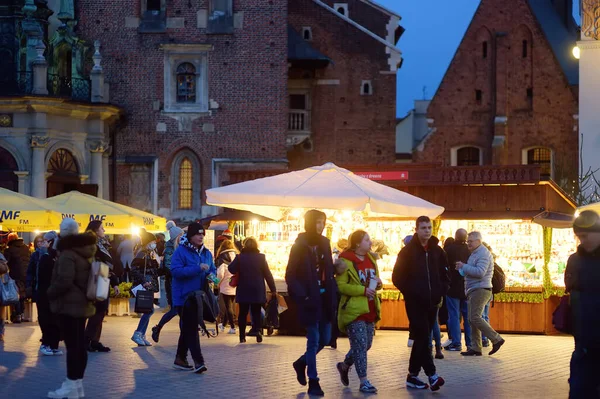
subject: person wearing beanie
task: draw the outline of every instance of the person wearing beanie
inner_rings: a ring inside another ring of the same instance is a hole
[[[64,354],[58,349],[60,338],[60,329],[57,318],[52,312],[50,308],[50,302],[47,295],[47,291],[51,283],[52,275],[57,255],[56,250],[52,248],[57,235],[53,230],[43,235],[39,235],[35,237],[34,242],[36,248],[35,252],[31,255],[27,272],[27,281],[26,285],[27,297],[32,299],[32,302],[36,303],[38,314],[38,320],[42,335],[40,354],[47,356],[54,356]]]
[[[190,370],[200,374],[207,371],[200,345],[200,341],[198,329],[198,312],[196,300],[188,298],[193,292],[203,288],[209,275],[217,276],[212,254],[204,245],[205,230],[200,223],[195,222],[188,225],[187,234],[181,238],[180,242],[171,259],[172,289],[172,300],[181,320],[180,335],[175,359],[173,367],[180,370]],[[187,352],[190,351],[195,366],[190,365],[187,360]]]
[[[59,389],[49,392],[47,398],[79,398],[84,397],[83,379],[87,365],[87,352],[85,336],[85,327],[87,318],[93,316],[96,311],[93,302],[87,298],[86,293],[91,266],[96,250],[96,236],[91,232],[80,234],[70,234],[74,230],[61,229],[61,236],[57,248],[59,254],[53,271],[51,283],[47,291],[51,310],[58,318],[67,351],[67,378]]]
[[[18,304],[14,306],[14,312],[12,316],[12,321],[15,323],[21,323],[24,318],[24,305],[26,298],[26,293],[27,271],[31,253],[27,245],[25,244],[23,239],[13,232],[8,235],[8,244],[4,254],[8,264],[10,277],[14,280],[18,288],[20,300]]]
[[[566,292],[570,294],[571,325],[575,343],[575,349],[571,357],[569,382],[570,388],[569,398],[597,398],[600,391],[600,380],[596,378],[595,371],[600,368],[600,217],[595,211],[583,211],[574,219],[573,230],[580,243],[576,252],[569,257],[565,273],[565,282]]]
[[[148,232],[143,228],[140,233],[141,244],[142,246],[136,255],[132,263],[131,271],[133,287],[140,285],[146,290],[156,293],[159,291],[158,273],[159,269],[158,257],[156,253],[156,238],[154,234]],[[152,309],[150,313],[146,313],[142,314],[136,330],[130,339],[139,346],[153,346],[147,339],[145,335],[152,315],[155,311]]]
[[[177,311],[173,305],[172,296],[172,284],[171,263],[172,256],[176,248],[178,247],[180,238],[184,235],[184,231],[173,223],[168,229],[170,239],[166,242],[161,267],[162,273],[165,277],[165,290],[169,307],[170,307],[169,312],[165,313],[157,325],[152,328],[152,340],[157,343],[159,342],[160,334],[161,329],[171,320],[177,315]],[[167,223],[168,227],[171,221]]]
[[[309,383],[308,395],[324,396],[319,383],[316,360],[317,354],[330,342],[332,325],[335,318],[338,293],[337,284],[334,277],[332,253],[329,239],[322,235],[326,222],[326,214],[317,210],[310,210],[304,215],[305,225],[305,233],[300,234],[291,249],[285,277],[288,288],[288,294],[297,303],[299,320],[307,329],[307,348],[305,353],[292,364],[296,373],[298,382],[303,386],[307,384],[306,377],[308,373]]]
[[[77,222],[73,219],[71,218],[64,218],[61,222],[59,230],[59,236],[62,238],[72,235],[75,235],[79,233],[79,226]]]
[[[114,262],[111,253],[111,246],[106,236],[104,225],[102,221],[98,220],[91,220],[85,229],[94,233],[97,238],[96,246],[95,261],[105,263],[109,268],[109,273],[110,285],[118,296],[119,293],[119,281],[118,274],[122,274],[120,270],[116,270]],[[89,318],[85,332],[88,351],[93,352],[108,353],[111,349],[100,342],[102,332],[104,319],[109,307],[109,297],[105,300],[95,302],[96,311],[95,315]]]

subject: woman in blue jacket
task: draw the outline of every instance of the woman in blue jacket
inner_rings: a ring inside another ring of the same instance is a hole
[[[203,245],[205,231],[200,223],[193,223],[188,226],[187,234],[181,238],[179,246],[175,251],[171,259],[172,289],[172,300],[180,318],[180,334],[175,361],[173,367],[182,370],[189,370],[199,374],[207,371],[201,350],[198,329],[198,316],[196,300],[186,300],[192,292],[202,289],[208,276],[212,274],[216,276],[216,270],[211,252]],[[190,365],[187,360],[187,353],[189,349],[195,366]]]

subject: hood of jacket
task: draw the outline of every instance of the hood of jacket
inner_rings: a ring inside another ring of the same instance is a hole
[[[336,261],[334,265],[334,271],[336,275],[341,275],[346,271],[350,264],[354,263],[358,263],[362,261],[356,256],[354,251],[347,250],[342,252]],[[371,260],[374,265],[376,264],[377,256],[376,254],[370,252],[365,255]]]
[[[9,242],[7,245],[9,247],[21,247],[25,246],[24,241],[22,238],[18,238]]]
[[[97,246],[96,247],[97,241],[95,234],[85,233],[82,234],[70,235],[66,237],[60,239],[57,246],[57,250],[60,251],[71,250],[77,253],[81,256],[87,259],[93,258],[95,254]]]

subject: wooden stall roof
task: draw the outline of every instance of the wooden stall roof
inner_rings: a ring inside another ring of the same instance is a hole
[[[555,212],[572,215],[577,207],[572,199],[552,180],[541,180],[540,165],[488,166],[444,167],[440,164],[390,164],[388,165],[363,165],[341,166],[356,172],[405,172],[406,180],[377,180],[381,183],[409,193],[446,208],[442,218],[447,219],[530,219],[543,212]],[[230,181],[234,183],[290,172],[285,170],[265,170],[250,172],[230,172]]]

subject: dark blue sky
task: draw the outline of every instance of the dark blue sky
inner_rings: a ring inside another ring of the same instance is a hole
[[[472,18],[480,0],[374,0],[378,3],[393,11],[397,12],[402,18],[400,23],[406,30],[397,45],[403,53],[404,63],[398,74],[397,115],[401,117],[413,108],[414,100],[424,98],[423,90],[425,86],[425,99],[431,99],[438,87],[455,52]],[[574,6],[578,9],[578,1],[574,1]],[[574,9],[574,15],[579,12]]]

